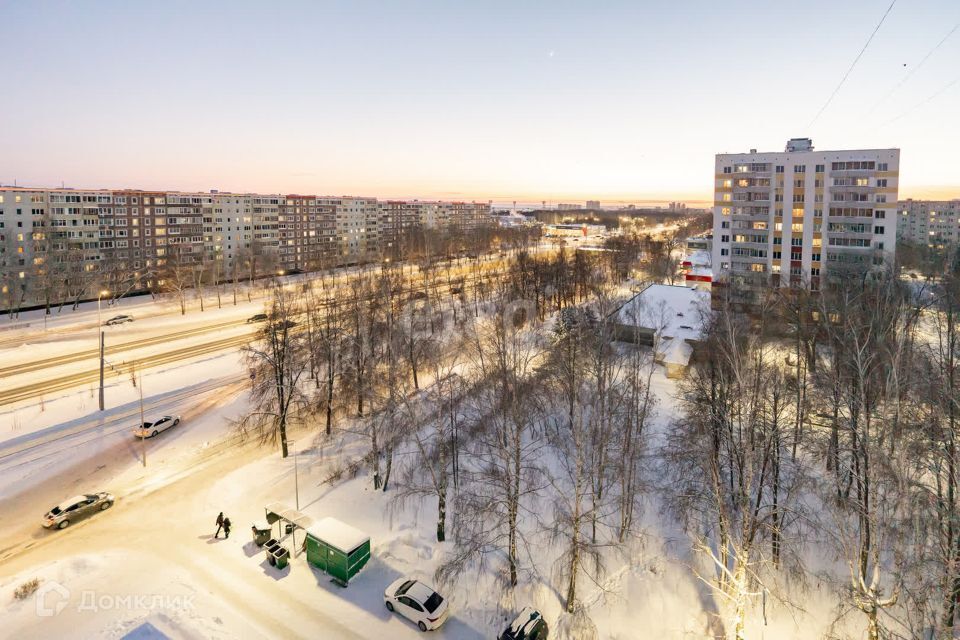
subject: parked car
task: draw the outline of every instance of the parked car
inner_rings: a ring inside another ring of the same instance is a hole
[[[385,606],[389,611],[399,613],[416,624],[421,631],[425,631],[439,628],[446,620],[448,616],[448,602],[431,587],[421,581],[409,578],[400,578],[389,585],[384,593]]]
[[[426,299],[428,296],[426,292],[422,291],[415,291],[410,296],[412,300],[419,300]]]
[[[53,528],[64,529],[72,523],[109,508],[113,505],[115,498],[111,493],[105,492],[75,496],[59,504],[46,513],[42,522],[42,526],[48,529]]]
[[[460,287],[451,287],[449,292],[453,295],[461,295],[463,291],[464,290]]]
[[[159,418],[152,422],[146,421],[134,429],[134,435],[139,438],[144,438],[155,437],[161,432],[178,425],[180,422],[180,416],[175,416],[167,415]]]
[[[540,613],[536,610],[530,607],[524,607],[520,612],[515,619],[499,636],[498,640],[547,640],[549,631],[548,626]]]
[[[104,324],[108,326],[118,325],[129,322],[134,322],[134,317],[127,315],[118,315],[108,319]]]
[[[284,320],[277,323],[277,329],[289,329],[297,326],[298,324],[297,322],[289,320]]]
[[[268,318],[267,314],[263,313],[259,313],[252,316],[246,320],[246,323],[250,323],[266,321]]]

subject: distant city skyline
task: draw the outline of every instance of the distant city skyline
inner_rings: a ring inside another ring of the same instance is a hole
[[[684,203],[710,206],[714,153],[781,150],[787,137],[812,137],[817,149],[902,148],[901,198],[946,199],[960,197],[960,167],[952,156],[960,141],[954,113],[959,91],[960,32],[947,36],[960,19],[960,5],[946,0],[897,3],[826,111],[816,117],[890,3],[858,0],[843,4],[814,0],[797,6],[696,2],[655,9],[631,2],[588,5],[544,3],[287,3],[276,7],[253,3],[6,3],[0,9],[5,31],[0,53],[6,63],[0,183],[42,187],[172,188],[188,191],[238,191],[511,202]]]

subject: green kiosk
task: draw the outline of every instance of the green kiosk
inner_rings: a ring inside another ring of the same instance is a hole
[[[347,586],[350,580],[369,560],[371,552],[370,537],[359,530],[332,517],[327,517],[309,526],[306,533],[306,550],[308,562],[327,573],[340,585]]]

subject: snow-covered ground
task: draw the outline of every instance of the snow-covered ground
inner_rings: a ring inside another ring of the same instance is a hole
[[[293,434],[293,456],[282,460],[274,447],[238,439],[232,422],[248,410],[241,357],[235,350],[148,370],[142,375],[147,411],[182,415],[182,424],[145,442],[132,437],[129,430],[139,419],[139,391],[129,379],[112,379],[107,389],[108,412],[98,413],[96,396],[88,387],[0,413],[0,603],[4,637],[181,638],[420,638],[416,627],[383,608],[383,588],[397,577],[407,575],[429,581],[453,548],[451,542],[436,543],[436,501],[396,503],[391,492],[374,491],[366,472],[330,482],[332,471],[363,452],[347,437],[326,439],[307,427]],[[579,594],[602,638],[712,638],[717,631],[715,594],[695,576],[700,567],[687,538],[651,495],[642,514],[644,537],[604,554],[606,569],[599,584],[581,581]],[[539,567],[542,575],[526,575],[512,592],[485,572],[470,572],[440,590],[450,600],[451,618],[433,637],[471,640],[494,637],[522,606],[535,606],[554,627],[561,616],[563,597],[552,574],[560,550],[545,535],[533,541],[528,565]],[[272,567],[251,540],[249,525],[264,518],[264,506],[277,501],[296,506],[315,521],[331,515],[371,535],[372,559],[346,588],[340,587],[298,555],[284,571]],[[833,618],[835,601],[827,587],[811,584],[804,590],[803,609],[787,609],[771,600],[762,611],[751,611],[747,637],[797,639],[824,636]],[[48,532],[38,525],[42,513],[70,495],[108,489],[117,496],[116,507],[62,531]],[[213,321],[214,311],[153,315],[145,308],[134,324],[116,328],[136,336],[157,335]],[[659,402],[650,447],[655,449],[668,422],[676,416],[676,383],[657,369],[652,384]],[[223,510],[235,524],[230,539],[213,538],[214,518]],[[223,318],[242,319],[260,310],[261,301],[223,310]],[[23,601],[13,598],[13,589],[36,577],[41,591]],[[24,361],[58,351],[28,347]],[[85,332],[91,311],[87,309],[76,322]]]
[[[172,638],[309,637],[340,638],[419,638],[417,628],[383,608],[382,589],[398,576],[408,575],[429,581],[451,544],[435,542],[435,503],[411,503],[399,509],[388,492],[374,491],[365,475],[328,484],[329,473],[348,453],[332,442],[303,433],[295,434],[294,457],[282,460],[273,448],[237,444],[229,420],[245,411],[245,395],[235,393],[195,397],[184,425],[148,442],[148,467],[140,466],[140,443],[130,437],[101,443],[87,459],[77,452],[77,464],[58,473],[55,468],[28,489],[5,499],[2,540],[18,542],[0,554],[0,600],[4,609],[4,636],[41,639],[61,635],[99,638],[149,637],[154,630]],[[709,638],[715,602],[691,571],[692,556],[682,533],[667,523],[654,503],[643,514],[648,537],[608,557],[608,570],[601,585],[583,585],[583,596],[602,638]],[[315,520],[332,515],[370,534],[373,558],[347,588],[340,587],[298,555],[284,571],[273,568],[250,539],[249,525],[263,518],[265,505],[280,501],[294,507],[299,496],[300,509]],[[518,608],[534,605],[553,623],[561,613],[561,599],[548,575],[530,578],[509,594],[489,576],[470,574],[443,590],[451,605],[451,620],[432,637],[465,639],[494,637]],[[812,589],[806,612],[786,611],[769,602],[766,627],[760,615],[751,616],[750,637],[797,639],[820,636],[829,622],[832,602]],[[115,508],[61,532],[47,532],[39,528],[39,515],[60,499],[77,492],[111,489],[119,498]],[[654,377],[662,426],[673,414],[675,385],[660,372]],[[42,597],[14,600],[11,591],[31,578],[41,579]],[[235,524],[230,539],[213,539],[215,515],[223,510]],[[547,568],[557,549],[536,546],[536,562]]]

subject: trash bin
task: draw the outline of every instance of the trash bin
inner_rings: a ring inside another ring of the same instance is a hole
[[[264,528],[256,523],[252,524],[252,538],[257,546],[263,546],[267,541],[271,539],[271,529],[268,527]]]
[[[289,557],[289,553],[287,549],[283,547],[279,547],[271,554],[274,559],[273,564],[279,569],[285,569],[288,565]]]
[[[291,534],[294,530],[294,525],[290,523],[286,523],[285,526],[285,532],[287,535]]]
[[[266,551],[267,559],[271,565],[275,564],[275,560],[274,553],[278,548],[281,548],[278,542],[274,539],[270,539],[263,547]]]

